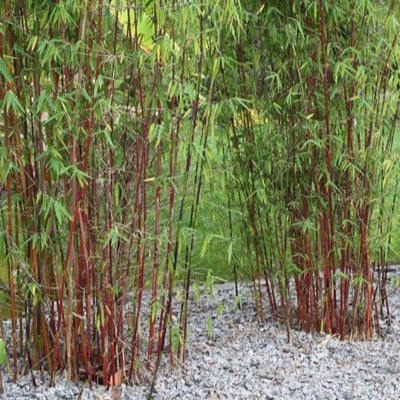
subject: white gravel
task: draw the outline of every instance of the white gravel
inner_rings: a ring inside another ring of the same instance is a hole
[[[393,323],[389,328],[384,325],[385,335],[368,342],[358,342],[340,341],[328,335],[315,335],[292,331],[292,344],[288,344],[285,327],[270,319],[263,325],[257,323],[251,298],[247,288],[242,288],[243,310],[238,310],[234,303],[234,289],[232,283],[215,286],[214,298],[202,297],[199,302],[192,301],[189,328],[188,358],[185,368],[172,371],[162,368],[157,382],[155,399],[334,399],[400,399],[400,292],[395,292],[391,298]],[[50,388],[47,379],[42,380],[37,373],[38,387],[34,388],[29,376],[23,377],[16,383],[11,382],[10,378],[3,370],[5,392],[0,398],[14,400],[38,399],[59,400],[66,399],[101,400],[145,399],[149,388],[137,386],[129,387],[123,386],[108,391],[101,387],[94,387],[91,391],[86,385],[69,383],[63,377],[59,377],[55,388]],[[212,339],[208,338],[208,318],[212,319]],[[218,304],[224,304],[222,311]]]

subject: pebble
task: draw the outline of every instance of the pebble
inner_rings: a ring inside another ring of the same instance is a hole
[[[286,328],[269,318],[262,325],[257,322],[253,309],[252,297],[247,286],[241,288],[243,309],[238,311],[233,302],[234,285],[230,284],[216,285],[213,299],[203,297],[197,303],[193,300],[190,306],[188,356],[185,370],[171,372],[163,364],[158,378],[154,400],[171,399],[268,399],[272,400],[309,399],[367,400],[372,399],[400,399],[400,291],[395,291],[391,298],[393,323],[389,329],[385,327],[384,337],[368,342],[340,341],[330,336],[292,331],[292,344],[287,344]],[[91,391],[85,384],[74,384],[61,377],[57,379],[55,388],[50,388],[47,377],[44,383],[37,374],[38,387],[33,387],[30,376],[21,377],[15,384],[3,369],[5,392],[0,399],[15,400],[69,400],[76,399],[87,400],[132,399],[145,400],[149,389],[144,386],[124,386],[112,393],[103,387],[94,385]],[[213,337],[208,338],[207,319],[213,318]],[[224,304],[222,313],[216,313],[218,304]]]

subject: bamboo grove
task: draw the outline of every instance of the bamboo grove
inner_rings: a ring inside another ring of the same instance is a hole
[[[231,148],[230,155],[236,190],[230,191],[241,209],[245,209],[244,232],[254,255],[252,275],[258,314],[263,320],[267,303],[273,315],[285,322],[289,332],[293,326],[309,331],[320,331],[332,334],[370,339],[375,331],[379,332],[379,319],[387,308],[387,263],[392,232],[389,225],[395,211],[395,197],[388,187],[395,156],[392,150],[398,117],[399,91],[398,2],[343,2],[337,6],[329,1],[279,3],[274,7],[260,7],[242,40],[236,43],[237,75],[240,85],[228,87],[226,91],[248,99],[251,106],[241,109],[238,117],[231,116],[230,126],[226,130]],[[260,49],[255,55],[249,42],[255,43]],[[267,48],[261,47],[265,36],[269,41]]]
[[[2,254],[6,264],[10,315],[0,315],[0,319],[9,318],[12,324],[11,359],[15,380],[23,370],[47,369],[53,383],[58,371],[66,370],[67,378],[101,382],[107,385],[139,381],[158,371],[164,352],[172,365],[185,360],[191,284],[195,274],[193,258],[199,243],[205,253],[209,237],[201,245],[196,235],[202,212],[202,192],[211,184],[218,187],[228,211],[227,256],[234,279],[252,279],[257,315],[262,323],[269,314],[285,324],[289,332],[294,328],[369,339],[379,330],[379,319],[387,312],[387,266],[396,246],[397,168],[395,146],[399,104],[399,1],[259,1],[93,0],[3,0],[0,5],[0,85]]]

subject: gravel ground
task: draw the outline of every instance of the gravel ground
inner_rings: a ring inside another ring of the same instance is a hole
[[[400,399],[400,293],[396,292],[391,296],[393,324],[389,327],[383,325],[385,336],[368,342],[356,342],[340,341],[328,335],[314,335],[292,331],[292,343],[288,345],[285,327],[270,319],[264,324],[257,323],[252,302],[247,288],[242,288],[243,310],[235,308],[233,284],[216,285],[213,299],[204,296],[199,302],[192,302],[189,329],[189,353],[185,369],[172,371],[162,369],[156,385],[155,399],[346,399]],[[107,391],[101,387],[90,388],[67,382],[63,377],[59,377],[55,388],[50,388],[47,380],[37,375],[38,387],[34,388],[29,376],[21,378],[17,383],[13,383],[8,375],[4,374],[5,392],[1,399],[24,400],[28,399],[59,400],[65,399],[102,400],[145,399],[148,392],[147,388],[138,386],[131,387],[123,386]],[[212,319],[212,339],[209,338],[208,319]]]

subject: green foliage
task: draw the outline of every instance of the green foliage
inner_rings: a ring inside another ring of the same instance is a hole
[[[366,336],[370,337],[373,275],[372,265],[400,257],[398,200],[399,86],[398,2],[273,1],[268,3],[238,0],[177,2],[156,0],[130,3],[119,0],[66,0],[61,2],[4,0],[0,5],[0,125],[0,202],[2,221],[0,279],[8,284],[7,299],[15,333],[18,298],[27,300],[26,330],[35,365],[43,359],[54,377],[53,361],[65,354],[68,377],[76,379],[83,365],[89,378],[89,360],[100,360],[105,385],[118,368],[129,371],[129,379],[140,372],[143,335],[143,308],[149,307],[146,363],[158,369],[161,351],[170,343],[171,361],[175,353],[184,360],[190,284],[198,300],[202,282],[208,295],[213,296],[215,282],[253,280],[259,318],[264,320],[264,284],[271,309],[289,325],[292,313],[305,329],[345,333],[362,328],[364,314]],[[131,365],[120,365],[120,339],[129,320],[126,338],[131,338]],[[346,309],[353,300],[358,314],[343,320],[336,311]],[[291,286],[296,289],[296,314],[291,312]],[[17,343],[14,338],[13,357],[16,371]],[[149,304],[143,291],[150,290]],[[178,322],[173,310],[181,310]],[[206,322],[211,337],[212,321]]]
[[[7,360],[6,345],[4,339],[0,339],[0,366],[4,366],[7,364]]]
[[[265,277],[270,288],[268,299],[272,310],[277,310],[274,298],[290,299],[290,281],[295,280],[297,300],[297,316],[305,329],[318,329],[322,325],[327,332],[337,332],[343,336],[351,329],[359,329],[360,321],[340,323],[336,313],[351,302],[346,287],[354,286],[355,302],[365,302],[364,316],[370,323],[372,311],[371,289],[374,264],[385,265],[389,257],[396,259],[397,237],[397,164],[393,145],[398,139],[398,71],[399,43],[396,35],[399,13],[398,3],[366,2],[340,4],[315,1],[294,3],[278,3],[259,8],[251,2],[245,5],[245,34],[231,43],[231,51],[236,53],[236,64],[227,64],[224,71],[225,78],[220,85],[223,94],[225,123],[231,125],[226,134],[227,158],[226,165],[230,166],[228,193],[234,193],[231,204],[242,212],[243,229],[237,231],[251,250],[253,270],[249,267],[258,299],[262,297],[260,282]],[[313,308],[319,308],[319,315],[310,313]],[[232,100],[245,97],[245,103]],[[369,338],[371,327],[364,331]],[[283,302],[280,309],[288,308]]]

